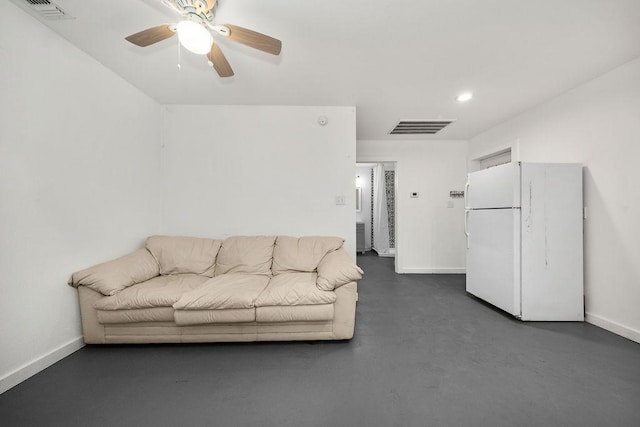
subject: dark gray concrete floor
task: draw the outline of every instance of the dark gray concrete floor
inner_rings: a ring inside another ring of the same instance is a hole
[[[464,293],[464,275],[394,275],[392,259],[361,255],[357,260],[367,274],[360,284],[355,338],[347,342],[318,342],[175,345],[87,346],[0,396],[0,426],[11,426],[378,426],[640,426],[640,345],[585,323],[522,323]]]

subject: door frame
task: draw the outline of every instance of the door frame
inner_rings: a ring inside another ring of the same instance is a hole
[[[398,159],[393,157],[388,157],[384,159],[377,157],[373,158],[363,157],[357,157],[355,167],[356,168],[364,165],[386,163],[394,163],[394,189],[395,193],[394,202],[394,238],[395,246],[394,269],[395,273],[399,273],[399,266],[401,266],[401,241],[399,237],[400,223],[399,219],[401,218],[399,203],[399,187],[400,163]]]

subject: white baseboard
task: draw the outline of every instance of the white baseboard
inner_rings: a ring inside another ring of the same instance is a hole
[[[586,322],[594,325],[631,340],[640,343],[640,331],[623,325],[594,314],[587,312],[585,315],[585,320]]]
[[[395,258],[395,253],[378,253],[378,257],[384,257]]]
[[[466,274],[466,268],[403,268],[398,271],[398,273],[403,274]]]
[[[46,354],[31,361],[4,376],[0,380],[0,394],[1,394],[48,367],[78,350],[85,345],[82,337],[78,337],[55,349]]]

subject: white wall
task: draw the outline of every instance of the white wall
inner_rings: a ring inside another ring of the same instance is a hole
[[[82,346],[76,291],[65,283],[73,271],[127,252],[142,243],[144,237],[160,229],[159,155],[160,106],[9,2],[0,4],[0,153],[0,363],[0,393]]]
[[[395,141],[357,141],[357,162],[396,162],[396,178],[397,182],[396,203],[396,272],[401,273],[463,273],[465,268],[464,206],[462,199],[451,199],[448,192],[452,190],[463,190],[466,180],[466,168],[467,142],[457,140]],[[410,198],[410,192],[419,192],[419,198]],[[453,209],[446,206],[451,200],[454,204]]]
[[[361,186],[361,199],[362,197],[361,211],[356,213],[356,221],[364,222],[365,238],[365,249],[370,250],[372,246],[371,237],[371,207],[372,193],[371,178],[372,168],[370,167],[360,166],[356,168],[356,179],[359,175]]]
[[[195,106],[167,106],[163,113],[164,231],[169,234],[208,236],[220,238],[235,235],[269,234],[304,235],[336,235],[346,238],[346,249],[355,257],[355,195],[353,174],[355,167],[355,107],[243,106]],[[318,116],[328,117],[328,124],[322,127],[318,122]],[[336,205],[336,196],[345,196],[346,205]]]
[[[537,162],[580,162],[584,164],[584,198],[588,211],[588,218],[584,223],[585,251],[585,289],[587,321],[591,322],[640,342],[640,192],[638,188],[640,177],[638,162],[640,158],[640,58],[631,62],[537,107],[470,140],[470,168],[476,167],[472,160],[492,152],[511,147],[514,160]]]

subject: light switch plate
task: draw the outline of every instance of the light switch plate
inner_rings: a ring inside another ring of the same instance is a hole
[[[338,205],[346,205],[345,196],[336,196],[335,199],[335,204]]]

